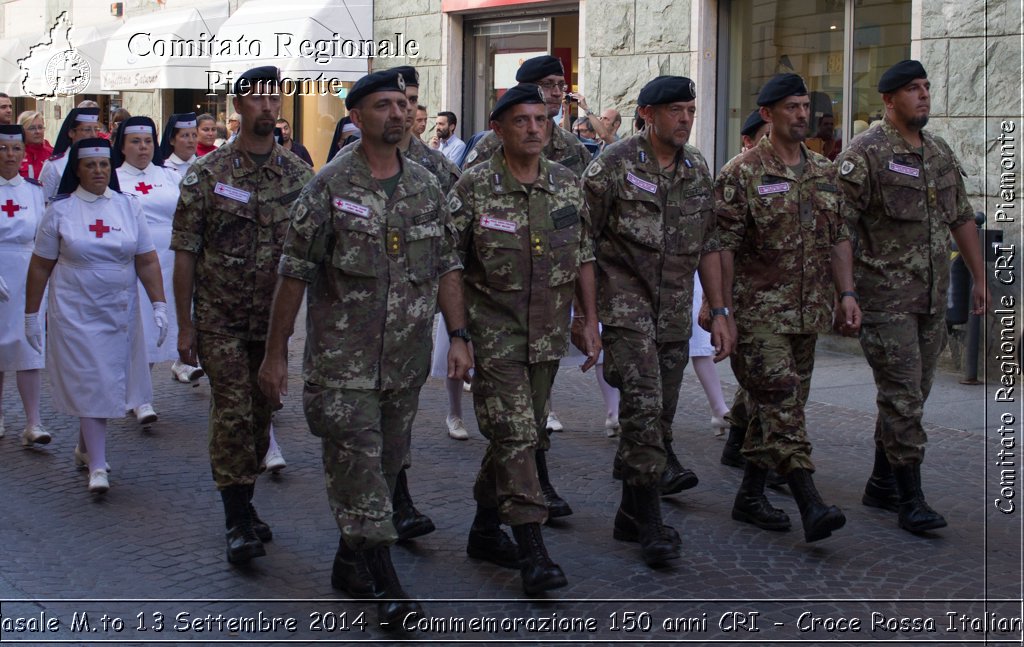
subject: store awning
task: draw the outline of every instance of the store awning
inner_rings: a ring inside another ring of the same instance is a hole
[[[367,73],[368,65],[366,52],[380,48],[373,38],[373,0],[250,0],[238,8],[218,32],[220,40],[249,42],[250,46],[241,50],[213,55],[212,68],[234,77],[252,67],[263,65],[277,65],[283,77],[296,80],[311,79],[355,81]],[[402,46],[392,38],[390,48]]]
[[[221,46],[218,31],[230,15],[228,2],[220,2],[191,8],[157,11],[131,18],[115,33],[107,45],[102,63],[101,85],[104,90],[202,89],[208,88],[211,50]]]
[[[91,70],[90,81],[81,94],[88,94],[113,93],[113,90],[105,91],[101,89],[100,71],[107,44],[114,35],[123,25],[123,21],[113,21],[94,25],[79,27],[73,27],[68,34],[68,39],[73,47],[86,61],[89,65]]]

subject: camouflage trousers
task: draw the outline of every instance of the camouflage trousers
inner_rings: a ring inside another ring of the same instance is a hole
[[[498,508],[501,520],[510,525],[545,522],[547,518],[547,510],[538,477],[535,454],[538,447],[538,435],[545,425],[548,400],[559,363],[555,361],[527,364],[522,362],[481,358],[476,364],[472,385],[475,413],[480,431],[489,441],[474,486],[474,498],[481,507]]]
[[[920,463],[923,459],[927,437],[922,425],[923,407],[932,387],[937,361],[946,339],[946,328],[944,313],[929,315],[898,313],[864,312],[860,338],[860,342],[866,358],[873,371],[877,390],[876,402],[878,411],[875,429],[875,442],[883,447],[890,463],[895,465]]]
[[[640,486],[658,485],[667,459],[663,443],[672,441],[672,426],[678,402],[678,396],[689,355],[689,341],[658,343],[646,334],[623,328],[605,326],[601,332],[604,349],[604,376],[608,384],[620,390],[619,418],[621,427],[620,440],[618,451],[625,467],[624,478],[629,485]]]
[[[264,341],[251,341],[200,331],[197,342],[199,358],[209,380],[211,390],[208,440],[209,452],[213,478],[219,490],[234,485],[254,484],[261,470],[261,461],[268,449],[272,409],[259,388],[257,377],[264,355]]]
[[[303,395],[303,408],[310,431],[322,440],[322,453],[328,501],[344,540],[352,549],[361,550],[394,543],[398,538],[392,520],[392,497],[397,477],[409,452],[412,425],[417,411],[420,387],[394,390],[362,390],[329,388],[306,383]]]
[[[740,330],[736,351],[732,355],[732,368],[740,384],[746,392],[752,407],[742,452],[747,459],[759,466],[775,470],[783,475],[796,468],[815,470],[810,458],[811,444],[807,437],[805,413],[814,361],[816,334],[779,334],[763,332],[748,332]]]
[[[730,427],[736,427],[746,430],[749,426],[753,405],[748,394],[742,387],[738,387],[735,392],[733,402],[729,412],[725,415],[725,420],[729,423]]]

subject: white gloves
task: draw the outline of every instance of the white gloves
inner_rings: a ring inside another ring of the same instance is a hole
[[[167,311],[167,306],[166,302],[152,302],[154,319],[159,331],[157,346],[161,346],[164,342],[168,333],[169,321]]]
[[[10,292],[8,287],[5,281],[1,275],[0,277],[0,303],[7,302],[10,296]]]
[[[25,332],[28,343],[37,352],[41,353],[43,348],[43,332],[38,312],[25,315]]]

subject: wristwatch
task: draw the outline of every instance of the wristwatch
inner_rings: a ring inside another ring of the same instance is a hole
[[[712,317],[716,316],[720,316],[729,317],[731,313],[728,307],[723,307],[719,308],[711,308]]]
[[[469,332],[467,328],[459,328],[449,332],[449,339],[457,337],[463,339],[467,344],[471,342],[471,337]]]
[[[839,296],[840,300],[848,296],[854,298],[855,301],[859,303],[859,298],[858,294],[854,291],[842,291]]]

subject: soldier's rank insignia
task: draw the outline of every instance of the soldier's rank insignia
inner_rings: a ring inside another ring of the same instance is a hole
[[[724,186],[724,200],[727,202],[732,202],[735,196],[735,187],[731,186]]]
[[[853,162],[849,160],[844,160],[840,167],[840,175],[847,175],[853,171],[855,166]]]

